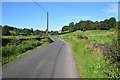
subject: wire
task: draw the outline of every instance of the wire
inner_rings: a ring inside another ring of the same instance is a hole
[[[45,12],[48,12],[36,2],[33,0],[32,1]]]

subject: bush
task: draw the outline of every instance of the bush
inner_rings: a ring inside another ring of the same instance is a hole
[[[107,45],[105,49],[106,53],[105,51],[104,55],[109,62],[109,66],[108,67],[109,71],[108,72],[104,72],[106,73],[113,78],[120,78],[120,63],[119,65],[120,61],[120,56],[119,49],[119,45],[117,40],[113,40],[112,45]]]
[[[118,29],[116,28],[111,28],[108,30],[112,32],[113,31],[118,31]]]
[[[86,36],[84,36],[80,34],[78,36],[77,34],[77,39],[88,39],[88,37]]]
[[[17,41],[16,43],[7,45],[6,47],[2,47],[2,57],[9,57],[13,55],[20,54],[26,52],[28,50],[33,49],[33,48],[38,46],[42,44],[38,41],[36,40],[27,40],[25,41],[24,41],[20,44],[18,45],[17,43],[16,45]],[[12,43],[13,43],[13,42],[12,41]]]
[[[120,54],[118,50],[119,50],[118,47],[119,49],[118,41],[114,40],[113,39],[112,45],[107,45],[106,48],[107,53],[105,54],[107,58],[108,59],[109,59],[113,62],[120,61]]]

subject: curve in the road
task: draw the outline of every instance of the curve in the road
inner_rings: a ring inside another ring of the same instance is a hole
[[[3,64],[2,70],[2,74],[3,78],[79,78],[76,65],[72,55],[72,52],[70,47],[68,43],[64,41],[54,37],[51,38],[55,41],[54,42],[42,47],[43,48],[39,48],[34,50],[27,54],[25,54],[25,55],[18,58],[13,61],[10,62],[4,65]]]

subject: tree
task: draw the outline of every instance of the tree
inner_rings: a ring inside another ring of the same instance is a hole
[[[19,35],[20,31],[17,29],[13,29],[14,33],[14,35]]]
[[[58,31],[51,31],[50,34],[53,35],[57,35],[58,33]]]
[[[74,22],[70,22],[72,23],[69,23],[69,27],[74,27]]]
[[[69,31],[69,26],[63,26],[62,29],[62,31]]]
[[[34,31],[34,35],[40,35],[41,31],[37,29],[37,30]]]
[[[103,30],[109,30],[110,28],[109,23],[108,25],[109,21],[110,20],[106,19],[105,20],[100,22],[100,29]]]
[[[116,26],[116,19],[113,17],[112,17],[108,20],[108,24],[110,28],[115,28]]]
[[[2,35],[8,36],[9,34],[10,36],[9,28],[7,27],[2,27]]]
[[[32,27],[31,30],[32,34],[34,32]]]
[[[0,25],[0,37],[2,34],[2,25]]]
[[[75,24],[72,22],[70,22],[68,26],[64,26],[62,27],[62,31],[67,31],[72,32],[78,30],[84,31],[89,30],[99,30],[97,29],[104,30],[109,30],[111,28],[115,28],[117,23],[115,18],[113,17],[109,18],[111,19],[106,19],[103,21],[99,21],[101,22],[96,21],[94,22],[90,20],[84,21],[78,21],[80,22]]]
[[[30,35],[31,34],[31,30],[29,29],[24,28],[23,31],[24,34],[26,35]]]
[[[82,31],[86,31],[89,24],[94,23],[92,21],[88,20],[86,21],[80,21],[79,23],[81,32]]]

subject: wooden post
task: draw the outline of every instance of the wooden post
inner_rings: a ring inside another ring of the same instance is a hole
[[[47,14],[47,25],[46,34],[48,37],[48,11]]]

